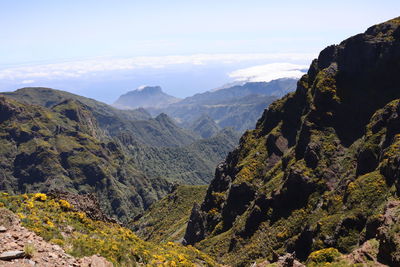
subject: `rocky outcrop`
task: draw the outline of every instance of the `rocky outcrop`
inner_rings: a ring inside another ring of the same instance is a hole
[[[19,218],[7,209],[0,208],[0,224],[4,224],[8,226],[7,231],[0,233],[0,266],[85,266],[90,266],[109,267],[114,266],[104,258],[99,256],[85,257],[81,259],[77,259],[65,253],[63,249],[59,246],[54,244],[50,244],[34,233],[21,226]]]
[[[72,206],[71,210],[79,212],[84,212],[92,220],[108,222],[114,223],[118,223],[116,219],[108,217],[101,208],[100,204],[97,198],[94,194],[85,194],[81,195],[59,190],[60,189],[56,189],[49,192],[48,195],[53,198],[57,199],[64,200],[71,204]]]
[[[211,251],[226,262],[234,265],[243,266],[258,258],[267,258],[272,261],[277,260],[274,254],[294,253],[299,260],[306,260],[310,253],[328,247],[333,247],[344,253],[350,253],[355,246],[378,236],[379,218],[383,213],[382,208],[389,198],[397,198],[399,185],[400,129],[400,75],[400,18],[373,26],[364,33],[352,37],[337,45],[327,47],[311,65],[308,72],[298,82],[296,91],[270,105],[258,122],[255,130],[246,133],[242,136],[239,147],[227,157],[225,163],[219,166],[200,209],[195,209],[195,215],[188,225],[188,231],[194,226],[202,226],[204,230],[201,235],[188,235],[188,242],[207,251]],[[395,240],[394,236],[378,239],[382,248],[381,261],[397,263]],[[392,240],[386,247],[383,240]],[[382,255],[392,255],[385,259]]]
[[[383,218],[381,218],[381,224],[378,230],[378,239],[380,240],[379,251],[378,257],[380,261],[389,265],[390,266],[400,266],[400,234],[397,229],[399,224],[398,212],[400,211],[400,201],[390,201],[385,207]]]
[[[9,104],[4,97],[0,97],[0,123],[1,123],[6,120],[7,120],[20,111],[15,107]]]
[[[199,204],[195,203],[192,209],[188,224],[183,241],[181,242],[185,245],[192,245],[197,242],[203,240],[205,236],[205,231],[203,223],[202,212],[201,214]]]

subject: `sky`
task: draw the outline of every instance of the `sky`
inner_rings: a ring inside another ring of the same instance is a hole
[[[12,90],[28,85],[53,86],[110,102],[120,94],[143,84],[160,85],[169,93],[183,97],[238,79],[238,72],[257,79],[248,72],[260,73],[260,66],[266,66],[265,70],[274,71],[270,64],[281,64],[277,71],[284,73],[291,70],[282,69],[283,64],[296,64],[298,68],[308,64],[327,45],[338,43],[348,37],[364,31],[370,26],[400,15],[400,1],[385,0],[377,1],[364,0],[344,1],[300,1],[216,0],[188,1],[179,0],[158,1],[152,0],[142,1],[62,0],[58,1],[48,0],[0,0],[0,90]]]

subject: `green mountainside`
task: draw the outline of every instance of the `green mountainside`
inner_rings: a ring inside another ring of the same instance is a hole
[[[141,170],[149,177],[162,177],[167,180],[174,183],[196,185],[209,184],[213,177],[215,168],[231,150],[235,148],[239,139],[238,133],[230,129],[223,129],[212,137],[198,140],[187,146],[175,147],[152,147],[138,144],[134,145],[129,145],[127,148],[136,167]]]
[[[6,92],[1,94],[25,103],[39,105],[46,107],[50,107],[65,100],[71,99],[76,100],[83,104],[91,112],[98,122],[99,127],[112,137],[117,137],[123,144],[132,143],[139,143],[154,146],[177,146],[191,144],[196,138],[194,135],[176,126],[170,118],[162,114],[153,119],[144,109],[128,110],[119,110],[98,101],[62,91],[48,88],[35,87],[31,88],[24,88],[11,92]]]
[[[55,188],[78,193],[94,193],[101,198],[103,208],[110,215],[114,215],[124,221],[135,216],[170,191],[172,183],[181,184],[207,184],[212,179],[215,167],[236,145],[239,137],[235,132],[227,129],[221,131],[211,138],[203,139],[176,126],[167,115],[161,114],[153,119],[144,110],[128,111],[118,110],[100,102],[65,92],[46,88],[24,88],[11,93],[3,93],[6,97],[2,97],[1,144],[0,189],[15,193],[36,192],[47,192]]]
[[[214,136],[218,131],[219,133],[220,128],[213,119],[211,119],[208,115],[205,115],[201,116],[191,124],[188,128],[192,130],[195,133],[199,135],[203,138],[208,138]]]
[[[172,192],[160,200],[156,202],[138,219],[129,224],[136,234],[147,241],[158,242],[164,242],[169,241],[176,242],[180,242],[184,235],[185,231],[193,205],[200,202],[204,197],[208,186],[191,186],[183,185],[178,187]]]
[[[162,179],[151,179],[147,177],[139,170],[135,168],[132,160],[119,143],[114,141],[104,134],[89,110],[75,100],[68,100],[54,106],[50,109],[35,105],[22,104],[6,97],[0,97],[0,156],[1,160],[0,171],[0,188],[11,193],[38,192],[48,192],[54,189],[60,189],[77,193],[93,193],[97,195],[103,208],[108,214],[117,216],[123,220],[133,216],[141,211],[170,190],[170,184]]]
[[[359,258],[370,260],[369,266],[378,266],[376,260],[390,266],[400,266],[400,227],[398,216],[400,209],[399,189],[400,167],[400,18],[368,28],[365,33],[354,36],[337,45],[327,47],[311,65],[307,74],[299,80],[296,91],[271,104],[257,123],[256,129],[245,133],[241,138],[239,147],[229,154],[224,163],[219,166],[202,204],[193,208],[185,236],[185,244],[191,244],[222,261],[235,266],[249,266],[256,260],[274,262],[278,261],[278,256],[288,253],[311,266],[327,266],[343,253],[361,253]],[[369,254],[362,249],[369,246],[377,253]],[[347,266],[336,263],[331,266]]]

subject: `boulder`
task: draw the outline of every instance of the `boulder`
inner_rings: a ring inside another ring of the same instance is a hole
[[[0,254],[0,260],[11,260],[25,257],[25,253],[22,251],[18,250],[14,250],[12,251],[7,251]]]

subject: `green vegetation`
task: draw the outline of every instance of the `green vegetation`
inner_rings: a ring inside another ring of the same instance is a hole
[[[325,248],[327,249],[323,249],[316,251],[312,252],[309,256],[307,261],[311,264],[309,265],[315,264],[315,265],[323,263],[331,263],[334,261],[341,255],[337,249],[333,248]]]
[[[165,242],[169,241],[178,242],[183,238],[192,208],[194,203],[200,203],[204,198],[207,188],[207,186],[190,186],[182,185],[166,196],[152,205],[139,220],[132,223],[130,227],[133,228],[138,235],[145,240],[156,242]]]
[[[24,249],[25,257],[29,258],[33,257],[33,256],[36,252],[36,250],[33,244],[29,243],[27,243],[26,245],[25,243]]]
[[[132,160],[136,167],[144,172],[147,176],[156,178],[160,177],[174,183],[196,185],[208,184],[213,179],[215,167],[236,145],[239,138],[236,132],[229,129],[223,129],[211,138],[198,140],[187,146],[175,147],[152,147],[136,144],[138,145],[128,147],[129,151],[132,156]]]
[[[340,45],[327,47],[311,65],[308,74],[301,79],[295,92],[273,103],[258,122],[255,130],[247,131],[241,138],[239,147],[229,155],[211,185],[195,221],[189,223],[188,229],[194,229],[186,236],[193,237],[187,241],[225,263],[237,266],[248,266],[258,259],[274,260],[277,255],[283,255],[287,252],[295,252],[297,258],[311,266],[352,266],[354,258],[360,257],[364,252],[356,251],[376,238],[373,257],[365,260],[366,266],[373,266],[374,261],[379,260],[391,266],[400,264],[397,245],[399,224],[391,207],[399,205],[400,143],[400,92],[397,88],[400,82],[395,73],[400,71],[399,66],[393,66],[393,57],[400,61],[400,56],[393,52],[399,49],[399,24],[391,22],[370,27],[367,32],[344,41]],[[365,52],[366,58],[355,56]]]
[[[96,254],[103,256],[118,266],[130,266],[136,263],[146,264],[148,266],[196,266],[200,265],[211,266],[217,266],[218,264],[205,254],[192,247],[184,247],[178,244],[171,242],[157,244],[144,241],[137,237],[132,231],[117,224],[91,220],[82,212],[77,212],[70,208],[65,200],[59,200],[51,198],[44,194],[40,193],[36,194],[28,194],[15,196],[5,195],[0,195],[0,205],[11,210],[19,216],[23,226],[31,230],[51,243],[57,244],[64,248],[66,252],[76,257],[90,256]],[[26,246],[25,253],[29,256],[35,252],[32,246]]]
[[[117,153],[131,159],[129,165],[141,172],[157,183],[157,180],[166,180],[173,183],[184,184],[206,184],[212,179],[215,167],[236,145],[239,138],[237,133],[229,129],[221,130],[215,133],[211,138],[203,139],[187,131],[176,126],[172,120],[163,113],[152,120],[148,113],[142,109],[134,110],[119,110],[100,102],[80,96],[57,90],[46,88],[25,88],[9,93],[1,93],[8,97],[24,103],[39,105],[50,108],[59,116],[47,111],[42,118],[52,124],[56,122],[60,125],[67,125],[67,129],[79,123],[80,143],[75,142],[76,136],[70,133],[56,135],[56,143],[58,151],[67,152],[72,150],[77,151],[90,146],[94,150],[104,149],[99,147],[94,147],[93,137],[102,141],[106,138],[122,145]],[[50,127],[38,127],[38,132],[44,137],[53,138],[54,126]],[[81,155],[74,155],[73,163],[79,162],[87,156]],[[27,150],[32,148],[32,142],[40,142],[36,140],[23,145]],[[7,144],[1,144],[0,150],[10,151]],[[28,126],[23,129],[28,133],[32,127]],[[41,141],[43,147],[47,147],[45,142]],[[150,193],[152,198],[156,197],[154,193]],[[41,113],[46,109],[36,111]],[[20,127],[15,122],[14,127]],[[82,131],[87,135],[80,135]],[[159,195],[164,194],[163,189]]]
[[[89,111],[77,101],[65,101],[55,106],[52,110],[39,106],[22,104],[11,99],[0,97],[0,106],[10,116],[0,123],[0,141],[2,145],[0,151],[0,157],[2,164],[0,171],[2,179],[0,183],[0,188],[11,193],[40,192],[47,192],[51,190],[64,190],[75,193],[95,193],[99,198],[103,209],[111,216],[116,216],[123,221],[133,217],[142,211],[160,196],[168,192],[170,188],[169,184],[161,178],[155,179],[148,178],[134,166],[133,160],[122,147],[119,142],[112,139],[104,134]]]

